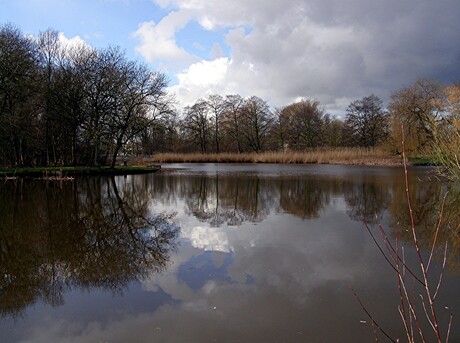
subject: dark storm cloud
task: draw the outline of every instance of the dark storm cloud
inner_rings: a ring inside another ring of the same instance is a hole
[[[283,0],[264,2],[257,0],[214,1],[194,0],[163,0],[156,2],[173,7],[178,11],[194,12],[193,18],[199,22],[206,22],[207,27],[226,32],[226,40],[231,52],[228,61],[227,71],[219,84],[209,87],[193,88],[193,81],[175,88],[187,87],[190,98],[200,98],[204,90],[226,93],[255,94],[270,101],[275,106],[284,105],[300,97],[317,98],[332,111],[340,112],[347,102],[374,93],[387,101],[392,92],[410,84],[419,78],[429,78],[448,83],[460,81],[460,19],[460,0],[429,1],[425,0],[349,0],[295,0],[288,3]]]

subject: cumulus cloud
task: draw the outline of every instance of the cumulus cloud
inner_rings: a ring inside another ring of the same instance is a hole
[[[224,229],[217,227],[209,227],[197,226],[195,227],[189,227],[183,228],[182,233],[181,231],[182,237],[185,237],[191,241],[192,246],[207,251],[215,251],[228,253],[231,251],[231,247],[229,246],[228,237]]]
[[[229,59],[224,57],[209,61],[200,61],[191,65],[185,70],[177,74],[179,82],[178,84],[169,88],[169,91],[176,95],[180,101],[182,105],[190,105],[198,99],[214,93],[219,94],[228,90],[227,77],[228,79],[228,70],[231,63]]]
[[[172,12],[164,18],[158,23],[151,21],[145,22],[139,25],[138,29],[133,35],[141,41],[136,50],[142,56],[148,61],[168,61],[184,63],[192,63],[198,59],[194,56],[178,46],[175,39],[175,34],[185,26],[191,19],[190,13],[186,11],[180,11],[176,12]]]
[[[218,74],[222,84],[215,84],[214,80],[206,87],[208,74],[222,61],[220,56],[213,61],[195,61],[181,71],[178,84],[173,87],[181,101],[194,96],[206,96],[201,92],[219,89],[224,92],[237,92],[244,96],[257,95],[267,100],[274,106],[285,105],[299,97],[317,98],[331,111],[341,111],[345,102],[374,93],[387,101],[391,92],[409,84],[420,78],[431,78],[446,82],[452,82],[460,79],[460,47],[456,43],[460,26],[457,15],[460,11],[460,3],[456,0],[431,1],[427,0],[389,1],[367,0],[293,0],[288,5],[282,0],[263,2],[256,0],[215,1],[193,0],[155,0],[158,5],[187,13],[187,20],[196,20],[205,30],[217,30],[223,33],[231,52],[226,62],[226,74]],[[192,74],[196,68],[202,68],[203,79],[195,79]],[[174,34],[181,25],[167,35],[169,44],[174,38]],[[146,46],[143,49],[145,57],[155,53]]]
[[[59,32],[58,37],[58,39],[61,45],[65,47],[70,47],[70,48],[74,47],[78,47],[83,45],[87,45],[87,44],[81,37],[77,36],[71,38],[67,38],[63,32]]]

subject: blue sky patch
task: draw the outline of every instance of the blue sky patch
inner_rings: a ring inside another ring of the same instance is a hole
[[[226,31],[222,30],[206,30],[196,21],[190,21],[185,27],[176,34],[176,39],[178,46],[198,57],[205,60],[210,60],[221,56],[213,55],[213,49],[215,45],[218,45],[223,56],[229,56],[229,47],[226,45],[225,38]]]
[[[199,290],[209,281],[219,281],[229,283],[231,283],[231,279],[228,275],[228,267],[233,263],[233,257],[231,253],[214,252],[210,251],[205,251],[201,255],[193,257],[188,261],[180,266],[178,270],[178,279],[182,281],[194,290]],[[221,266],[217,267],[214,264],[212,254],[226,254],[224,261]]]

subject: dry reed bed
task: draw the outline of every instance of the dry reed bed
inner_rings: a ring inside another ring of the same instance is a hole
[[[294,164],[342,164],[365,165],[401,165],[402,163],[400,158],[390,155],[382,149],[376,149],[340,148],[342,149],[321,149],[299,152],[274,152],[252,153],[211,153],[207,154],[195,153],[161,153],[132,162],[143,164],[154,163],[205,163],[209,162],[218,163],[271,163]]]

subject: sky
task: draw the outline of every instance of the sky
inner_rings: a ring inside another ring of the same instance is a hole
[[[165,73],[169,79],[169,91],[174,94],[180,106],[191,105],[197,100],[213,94],[239,94],[245,97],[255,95],[268,102],[272,108],[284,106],[301,99],[317,99],[330,114],[341,116],[352,101],[374,93],[388,104],[391,93],[408,86],[420,78],[427,78],[446,83],[460,82],[460,0],[180,0],[0,0],[0,26],[10,22],[26,34],[35,35],[50,28],[60,31],[62,39],[85,42],[95,47],[119,46],[126,51],[128,57],[146,63],[153,69]]]

